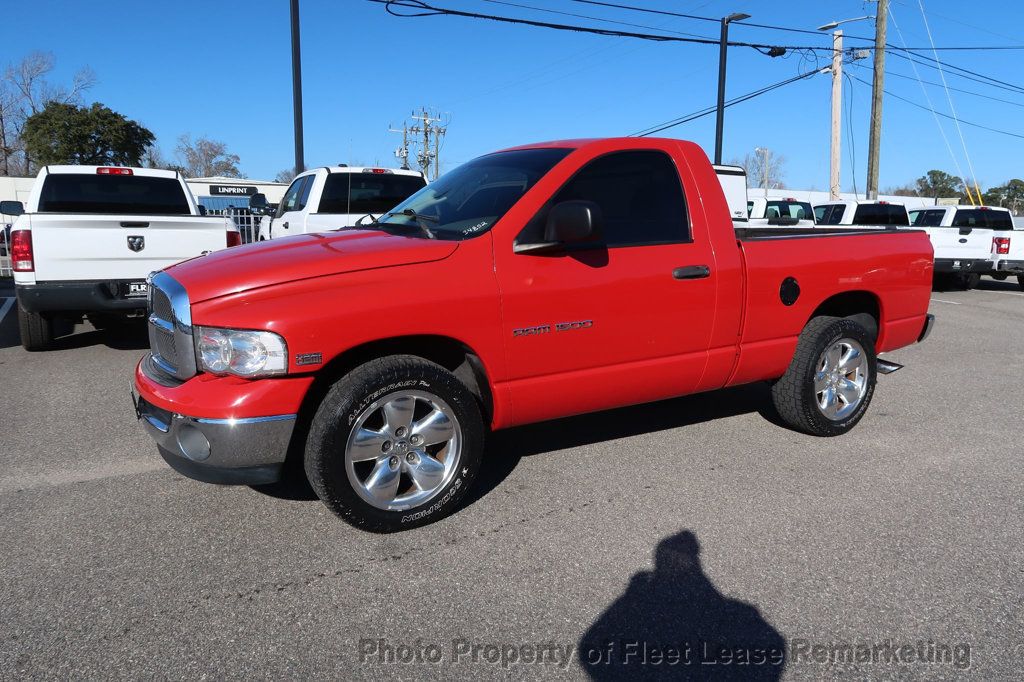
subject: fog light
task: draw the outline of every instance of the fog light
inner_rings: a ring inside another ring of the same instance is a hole
[[[187,423],[177,430],[177,441],[180,449],[185,456],[194,461],[202,461],[207,459],[210,455],[211,450],[209,441],[201,431],[196,427]]]

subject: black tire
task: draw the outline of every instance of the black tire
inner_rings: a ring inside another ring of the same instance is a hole
[[[981,275],[978,273],[969,273],[961,276],[962,285],[965,290],[970,290],[978,287],[981,280]]]
[[[47,350],[53,341],[53,320],[49,316],[24,310],[19,302],[18,306],[18,320],[21,343],[25,350],[33,352]]]
[[[1023,291],[1024,291],[1024,274],[1020,274],[1017,276],[1018,284],[1019,288]]]
[[[1004,272],[992,272],[994,273],[989,273],[991,277],[997,281],[1005,281],[1009,276]]]
[[[791,427],[812,435],[829,437],[841,435],[851,430],[864,415],[873,396],[877,375],[876,357],[873,337],[862,325],[852,319],[822,316],[814,318],[808,323],[800,335],[796,351],[787,371],[772,387],[771,392],[773,403],[780,417]],[[855,341],[864,349],[867,362],[865,379],[866,389],[855,410],[838,421],[825,416],[818,406],[814,388],[814,378],[824,353],[835,343],[846,338]]]
[[[399,355],[374,360],[359,366],[332,386],[320,405],[312,421],[306,445],[304,461],[306,474],[312,488],[327,507],[349,524],[370,532],[386,533],[410,529],[440,520],[457,509],[473,484],[480,468],[485,438],[485,427],[478,402],[471,392],[450,372],[436,364],[415,356]],[[402,390],[412,390],[440,398],[454,412],[461,440],[461,451],[457,465],[450,479],[422,504],[398,511],[379,508],[360,497],[349,479],[345,461],[346,444],[355,423],[374,403]]]

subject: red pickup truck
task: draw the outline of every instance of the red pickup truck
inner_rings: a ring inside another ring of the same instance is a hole
[[[875,389],[878,353],[922,341],[931,329],[932,246],[923,231],[735,229],[718,180],[705,154],[693,143],[668,139],[626,138],[562,141],[518,147],[480,157],[452,171],[369,225],[242,246],[183,262],[150,276],[150,350],[135,370],[136,412],[169,464],[186,475],[211,482],[260,484],[279,479],[287,456],[301,457],[309,483],[330,509],[355,526],[381,533],[435,521],[457,508],[479,471],[487,431],[758,381],[772,381],[771,396],[782,419],[800,431],[823,436],[842,435],[862,419]]]

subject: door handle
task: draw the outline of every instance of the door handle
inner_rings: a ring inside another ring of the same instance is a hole
[[[285,222],[281,224],[283,229],[288,229],[289,225],[289,223],[288,222]]]
[[[706,278],[710,276],[710,268],[706,265],[693,265],[689,266],[684,266],[676,268],[672,271],[673,278],[681,280],[684,279],[695,279]]]

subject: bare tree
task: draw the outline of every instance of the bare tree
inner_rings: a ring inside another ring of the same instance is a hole
[[[745,168],[748,179],[748,188],[780,189],[786,188],[783,182],[784,173],[785,157],[774,153],[769,149],[759,147],[751,153],[746,154],[742,160],[734,160],[729,163]]]
[[[289,183],[295,178],[296,174],[294,168],[289,168],[278,172],[274,179],[275,182],[284,183]]]
[[[82,95],[96,83],[96,76],[87,66],[74,74],[71,85],[59,85],[51,83],[47,78],[55,66],[55,59],[52,53],[35,51],[29,54],[17,63],[8,65],[0,78],[0,172],[4,175],[31,173],[32,165],[25,152],[22,136],[24,124],[27,118],[43,110],[47,104],[53,102],[77,104],[81,102]]]
[[[176,150],[181,160],[185,175],[192,178],[221,176],[238,178],[244,177],[238,167],[240,156],[228,152],[226,143],[201,137],[193,141],[188,133],[179,137],[179,144]]]

